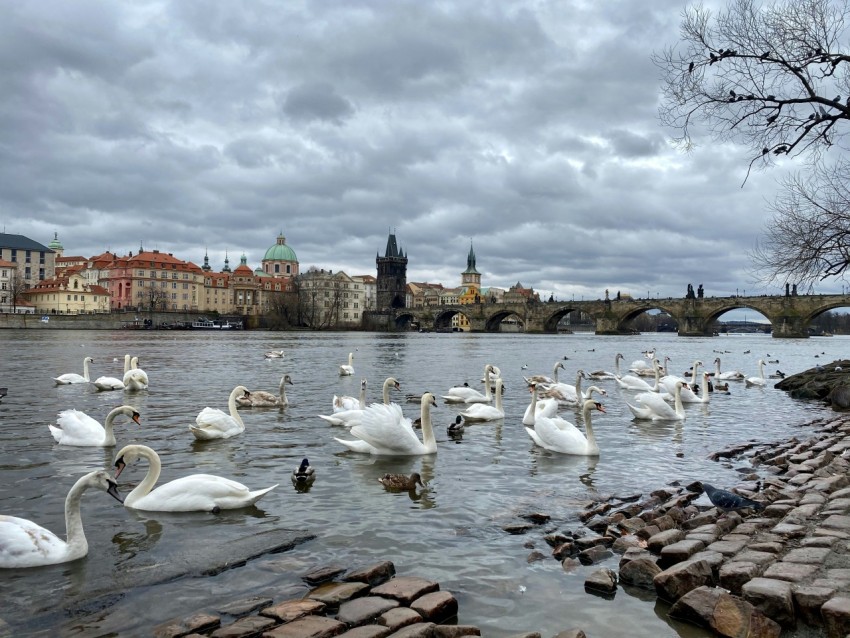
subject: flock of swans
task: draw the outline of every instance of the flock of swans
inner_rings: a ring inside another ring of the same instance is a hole
[[[649,357],[633,362],[626,375],[619,370],[623,355],[616,354],[613,372],[577,370],[575,386],[559,381],[558,372],[566,369],[562,361],[556,362],[550,376],[541,374],[524,377],[531,398],[521,421],[533,444],[553,453],[595,457],[601,453],[593,432],[592,413],[607,411],[594,396],[607,397],[607,391],[596,384],[582,391],[582,380],[613,381],[623,390],[635,393],[625,402],[635,421],[680,421],[686,418],[685,404],[708,403],[713,383],[736,381],[747,387],[764,387],[764,359],[758,359],[758,375],[749,377],[738,371],[722,371],[720,358],[714,360],[714,372],[700,371],[703,363],[697,359],[683,377],[667,373],[668,358]],[[158,453],[148,445],[135,444],[124,446],[114,456],[114,475],[100,468],[81,477],[68,492],[65,505],[66,540],[26,519],[0,514],[0,568],[18,568],[67,562],[86,556],[88,549],[79,512],[82,493],[91,488],[102,490],[122,502],[125,508],[167,512],[216,511],[251,506],[278,485],[252,490],[237,481],[210,474],[191,474],[157,486],[162,467]],[[430,392],[408,396],[406,400],[419,402],[420,416],[414,423],[389,394],[402,388],[392,376],[383,382],[381,402],[366,404],[366,379],[361,380],[359,397],[333,395],[330,414],[316,415],[331,426],[346,428],[351,438],[333,437],[346,451],[363,454],[400,456],[430,455],[438,452],[431,411],[439,398]],[[286,386],[294,384],[289,374],[282,375],[278,394],[253,391],[240,384],[230,392],[227,412],[206,406],[188,429],[197,440],[227,439],[244,433],[245,426],[238,409],[260,407],[287,408]],[[446,430],[451,437],[459,436],[468,424],[492,423],[506,418],[503,402],[504,384],[499,366],[489,363],[484,366],[483,392],[464,384],[450,388],[438,397],[460,411]],[[103,425],[80,410],[63,410],[49,431],[58,446],[116,447],[115,422],[121,416],[131,423],[140,424],[140,412],[128,405],[121,405],[108,412]],[[138,359],[126,354],[124,378],[103,377],[90,381],[91,356],[83,360],[83,374],[64,374],[54,379],[56,384],[92,383],[98,391],[137,391],[149,388],[148,375],[138,367]],[[123,499],[117,490],[117,480],[126,469],[141,460],[148,464],[144,479]],[[420,476],[385,475],[379,480],[387,489],[412,489],[422,484]],[[295,487],[312,485],[316,475],[306,457],[290,476]],[[558,414],[567,407],[581,410],[583,430]],[[339,368],[339,376],[353,376],[353,351]],[[266,358],[283,358],[283,351],[273,351],[276,356]]]

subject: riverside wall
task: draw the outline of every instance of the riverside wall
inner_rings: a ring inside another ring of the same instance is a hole
[[[148,320],[151,327],[156,328],[181,324],[190,324],[205,315],[185,312],[122,313],[105,313],[70,315],[49,315],[0,313],[0,329],[79,330],[113,330],[126,328],[133,329],[145,329],[144,321]],[[238,317],[242,322],[244,328],[259,328],[259,317],[250,317]],[[43,315],[49,317],[46,322],[42,320]],[[223,317],[231,320],[235,317]]]

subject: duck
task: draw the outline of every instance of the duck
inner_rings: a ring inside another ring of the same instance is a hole
[[[244,424],[238,413],[236,399],[240,396],[247,396],[251,394],[246,387],[239,385],[231,391],[228,402],[229,414],[224,413],[221,409],[206,407],[197,415],[195,424],[188,427],[197,440],[225,439],[238,435],[244,431]]]
[[[316,477],[314,469],[309,463],[308,459],[304,458],[298,468],[294,469],[291,475],[291,480],[294,485],[310,485],[314,482]]]
[[[354,373],[353,361],[354,355],[351,351],[348,356],[348,363],[339,366],[339,376],[352,376]]]
[[[502,402],[502,391],[503,383],[501,378],[497,378],[495,382],[495,405],[491,405],[484,403],[473,403],[460,413],[460,415],[466,423],[492,421],[504,418],[505,414]]]
[[[763,359],[759,359],[757,363],[758,367],[758,375],[749,377],[745,381],[745,387],[764,387],[766,384],[764,373],[764,366],[765,364]]]
[[[467,385],[459,386],[455,386],[449,389],[446,394],[441,397],[446,403],[490,403],[492,400],[490,378],[496,368],[491,364],[485,364],[484,368],[485,392],[483,393]]]
[[[432,392],[424,392],[421,401],[422,440],[420,441],[413,428],[411,420],[404,416],[399,404],[372,404],[363,411],[360,423],[351,427],[351,433],[357,438],[353,441],[336,438],[334,439],[352,451],[377,455],[390,455],[407,456],[431,454],[438,452],[432,425],[430,410],[432,406],[436,406],[436,401]]]
[[[447,426],[447,434],[451,437],[455,437],[460,436],[463,432],[465,427],[463,421],[463,417],[458,414],[455,419],[455,421]],[[421,426],[421,417],[420,420],[420,428]]]
[[[270,407],[287,407],[289,404],[285,389],[286,384],[293,384],[290,374],[286,374],[280,379],[279,389],[279,393],[276,395],[272,393],[260,390],[251,392],[247,395],[239,396],[236,397],[237,408]]]
[[[381,476],[378,480],[388,491],[414,491],[417,485],[425,487],[419,473],[415,472],[408,476],[401,474],[392,474],[388,473]]]
[[[317,415],[332,425],[351,427],[360,422],[363,410],[359,408],[337,412],[331,415]],[[382,396],[383,404],[390,405],[390,399],[389,395],[390,389],[400,390],[400,384],[394,377],[388,377],[384,382],[382,388]]]
[[[583,402],[583,414],[586,432],[586,437],[575,426],[571,428],[559,427],[551,417],[536,414],[534,429],[527,427],[525,429],[536,445],[553,452],[570,455],[585,456],[599,456],[600,451],[592,430],[591,411],[595,410],[605,413],[604,405],[589,398]]]
[[[117,445],[113,430],[114,419],[120,415],[125,415],[133,422],[140,426],[140,413],[130,405],[122,405],[111,410],[106,417],[104,426],[85,413],[74,409],[64,410],[58,414],[57,426],[48,424],[49,430],[58,444],[62,445],[84,447],[109,447]]]
[[[770,374],[768,378],[775,379],[782,379],[786,377],[785,373],[778,369],[775,372]]]
[[[276,484],[263,489],[252,491],[241,483],[215,475],[205,474],[195,474],[179,478],[154,488],[161,472],[161,462],[157,453],[151,448],[144,445],[134,444],[123,447],[115,456],[115,480],[119,477],[127,465],[131,465],[141,458],[148,459],[149,465],[146,476],[124,499],[125,507],[138,510],[175,512],[202,511],[217,513],[222,510],[244,508],[252,505],[278,485]]]
[[[714,361],[716,367],[714,375],[715,380],[720,380],[724,381],[729,380],[744,380],[745,376],[743,372],[736,370],[721,372],[721,361],[720,357],[716,357]]]
[[[123,382],[127,391],[136,391],[147,390],[149,385],[149,381],[147,373],[138,366],[138,357],[133,356],[130,361],[130,369],[124,373]]]
[[[88,544],[83,528],[80,505],[82,496],[88,489],[93,488],[101,490],[121,501],[116,482],[107,471],[97,470],[86,474],[77,480],[68,492],[65,501],[65,514],[66,540],[62,540],[54,533],[30,520],[8,515],[0,515],[0,568],[28,568],[69,562],[85,557],[88,553]]]
[[[358,397],[354,397],[346,395],[342,395],[340,396],[334,395],[332,405],[333,412],[337,412],[355,409],[364,409],[366,406],[366,393],[367,381],[365,378],[360,381],[360,392]]]
[[[635,406],[627,401],[627,406],[636,420],[684,420],[686,415],[681,398],[681,391],[684,385],[683,381],[677,381],[674,388],[674,406],[670,406],[657,392],[644,392],[635,396],[635,400],[639,405]]]
[[[75,373],[69,373],[63,374],[53,379],[57,385],[75,384],[82,383],[89,383],[90,379],[89,364],[95,360],[91,357],[85,357],[83,361],[83,376]]]

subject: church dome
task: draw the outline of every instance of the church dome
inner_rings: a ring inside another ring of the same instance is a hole
[[[285,243],[285,236],[281,233],[277,238],[276,244],[271,246],[266,252],[263,258],[263,261],[288,261],[297,262],[297,258],[294,250]]]

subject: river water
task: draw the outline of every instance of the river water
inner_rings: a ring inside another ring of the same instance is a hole
[[[513,536],[501,529],[533,511],[553,516],[546,529],[577,530],[582,503],[602,495],[647,493],[672,481],[706,480],[723,487],[736,484],[742,463],[708,461],[708,454],[742,441],[780,441],[806,432],[804,424],[828,413],[821,405],[792,400],[772,386],[748,389],[733,382],[730,395],[713,394],[708,405],[688,405],[685,422],[646,424],[633,421],[624,402],[633,395],[604,380],[606,414],[594,413],[593,426],[602,453],[596,458],[562,456],[536,448],[520,423],[529,399],[523,375],[551,372],[555,361],[563,360],[562,382],[575,383],[576,370],[613,369],[616,353],[623,352],[626,367],[648,349],[671,357],[670,371],[680,374],[697,358],[709,365],[719,355],[724,368],[756,375],[758,358],[789,374],[847,356],[847,337],[780,340],[757,334],[684,339],[667,333],[632,336],[485,334],[422,334],[133,331],[0,331],[0,385],[10,389],[0,406],[0,512],[31,519],[64,536],[63,502],[68,489],[83,472],[111,467],[113,449],[56,446],[47,428],[61,409],[77,408],[102,421],[111,408],[126,402],[140,410],[142,426],[116,424],[117,444],[143,443],[157,450],[164,464],[160,483],[197,471],[230,477],[255,489],[280,484],[253,508],[221,513],[160,514],[129,511],[101,492],[86,492],[81,507],[90,548],[87,558],[64,565],[3,572],[0,582],[0,615],[15,636],[143,636],[164,620],[251,596],[268,595],[278,600],[307,593],[300,577],[313,568],[329,565],[360,566],[391,559],[398,573],[433,579],[459,599],[459,623],[478,625],[486,637],[538,630],[544,637],[577,625],[593,636],[705,636],[699,629],[666,620],[666,606],[650,595],[620,589],[612,601],[585,593],[583,583],[593,566],[566,572],[554,558],[528,563],[529,542],[548,556],[543,529]],[[381,384],[388,375],[399,379],[403,392],[394,396],[413,419],[418,406],[403,402],[404,394],[431,391],[438,395],[464,380],[478,388],[487,362],[500,366],[506,387],[504,420],[467,426],[461,440],[452,440],[445,430],[460,408],[441,403],[433,412],[439,453],[425,457],[375,458],[346,451],[335,439],[349,433],[316,417],[330,412],[334,394],[358,395],[360,378],[368,379],[368,401],[379,401]],[[292,406],[284,410],[240,410],[247,430],[225,441],[196,443],[188,428],[205,405],[226,410],[229,392],[237,385],[274,392],[286,372],[294,379],[287,391]],[[92,385],[55,386],[51,377],[82,370],[83,357],[93,356],[92,376],[122,376],[124,353],[138,356],[151,381],[148,392],[96,392]],[[278,530],[302,530],[315,536],[286,552],[262,555],[237,568],[201,577],[205,564],[219,565],[233,546]],[[414,494],[385,492],[377,480],[384,472],[420,472],[428,485]],[[316,469],[318,479],[309,491],[295,491],[288,476],[305,455]],[[126,469],[118,483],[125,494],[144,477],[145,462]],[[339,378],[337,370],[353,351],[355,376]],[[167,569],[190,575],[152,585]],[[263,358],[271,349],[286,351],[282,359]],[[580,424],[580,416],[567,409],[565,417]],[[617,557],[603,564],[616,569]]]

